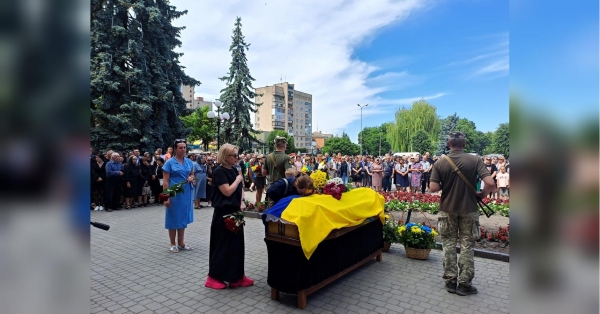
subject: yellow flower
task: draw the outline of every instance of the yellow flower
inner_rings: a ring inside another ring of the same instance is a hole
[[[301,169],[301,172],[304,173],[308,172],[308,168],[305,166],[304,165]]]
[[[406,232],[406,227],[404,226],[400,226],[398,229],[398,231],[400,234],[404,232],[405,230]]]
[[[435,237],[439,234],[434,230],[432,230],[431,233],[432,236]]]
[[[389,219],[390,217],[390,216],[386,214],[385,216],[384,214],[385,219]]]
[[[422,232],[422,231],[418,226],[414,226],[412,227],[411,228],[411,232],[416,233],[417,233],[417,234]]]

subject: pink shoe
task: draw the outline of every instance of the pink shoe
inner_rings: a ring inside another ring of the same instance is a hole
[[[237,282],[229,284],[230,288],[241,287],[245,287],[252,286],[254,282],[254,280],[245,276]]]
[[[211,288],[214,289],[225,289],[227,286],[224,282],[217,280],[209,276],[207,276],[207,279],[205,283],[205,287]]]

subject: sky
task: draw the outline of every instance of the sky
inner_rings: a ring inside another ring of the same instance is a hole
[[[254,88],[286,81],[295,84],[295,89],[313,95],[313,130],[340,135],[345,131],[355,143],[361,127],[361,111],[357,104],[369,105],[362,110],[362,127],[376,126],[395,120],[394,113],[401,107],[409,108],[413,102],[422,98],[434,105],[439,116],[444,117],[455,113],[474,122],[477,129],[484,132],[493,131],[501,124],[509,121],[509,1],[451,0],[426,1],[414,0],[401,1],[387,0],[353,1],[288,1],[184,1],[170,1],[179,10],[188,10],[188,14],[175,21],[173,25],[186,27],[181,34],[183,56],[180,60],[187,74],[203,83],[195,89],[195,94],[209,100],[219,98],[219,91],[226,85],[217,78],[227,74],[231,57],[229,49],[236,16],[242,17],[242,29],[246,42],[251,44],[247,54],[250,73],[255,79]]]

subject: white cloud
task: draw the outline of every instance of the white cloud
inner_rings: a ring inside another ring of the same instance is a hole
[[[224,85],[218,78],[227,74],[231,57],[229,49],[236,16],[242,17],[242,29],[246,42],[251,44],[247,56],[251,75],[255,78],[254,87],[277,84],[282,76],[300,91],[313,94],[313,131],[318,116],[322,127],[327,120],[327,130],[340,130],[353,121],[360,118],[360,111],[355,109],[357,103],[376,102],[378,93],[402,85],[404,79],[410,77],[405,73],[387,73],[373,78],[369,76],[379,68],[352,58],[353,48],[384,26],[404,20],[414,11],[425,7],[426,0],[317,1],[291,1],[287,0],[269,1],[177,1],[170,1],[179,10],[189,10],[188,14],[173,22],[177,26],[186,26],[181,35],[183,56],[180,61],[186,68],[187,74],[201,81],[202,85],[196,88],[196,95],[211,100],[217,98]],[[379,80],[383,85],[375,84]],[[396,80],[395,85],[389,83]]]
[[[496,33],[483,36],[470,37],[469,39],[479,41],[493,40],[493,44],[488,44],[482,48],[473,50],[478,52],[478,55],[462,60],[449,63],[445,66],[468,69],[469,73],[466,78],[473,79],[487,79],[496,78],[505,76],[509,74],[509,37],[508,33]]]

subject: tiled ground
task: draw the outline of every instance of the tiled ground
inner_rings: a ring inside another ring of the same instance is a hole
[[[420,261],[406,258],[403,247],[395,243],[389,253],[384,253],[382,263],[370,262],[308,297],[308,307],[304,310],[296,309],[296,295],[281,294],[281,301],[270,300],[270,288],[266,282],[267,270],[267,252],[264,240],[264,228],[260,220],[248,218],[245,230],[246,248],[246,274],[256,280],[253,287],[214,291],[203,286],[208,270],[208,245],[212,207],[195,211],[195,221],[187,229],[186,242],[194,246],[195,251],[170,252],[167,232],[164,228],[164,207],[149,207],[111,212],[92,211],[92,220],[109,224],[112,228],[107,232],[92,227],[91,237],[91,313],[100,313],[325,313],[509,313],[509,263],[475,258],[476,276],[473,283],[479,290],[479,294],[466,297],[450,294],[445,291],[441,277],[442,272],[441,251],[432,250],[428,261]]]

